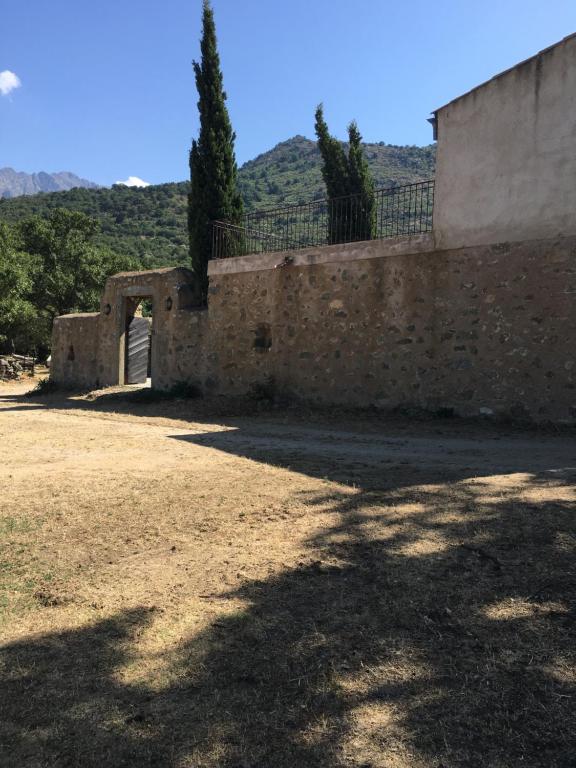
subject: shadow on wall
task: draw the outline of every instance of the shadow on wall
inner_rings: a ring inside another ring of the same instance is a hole
[[[519,476],[517,488],[503,492],[496,476],[479,477],[474,465],[447,473],[446,461],[420,472],[417,455],[408,474],[387,470],[379,456],[359,455],[355,487],[341,487],[305,496],[309,508],[322,510],[334,524],[309,543],[310,559],[267,579],[249,581],[227,596],[246,600],[247,609],[214,622],[205,632],[186,638],[168,660],[171,668],[162,689],[124,682],[118,672],[135,652],[137,637],[155,618],[153,610],[126,611],[90,627],[12,643],[1,651],[2,684],[1,766],[196,766],[204,768],[311,768],[405,766],[517,766],[572,768],[576,747],[574,645],[576,584],[574,566],[575,504],[566,500],[574,470],[554,471],[536,459],[530,468],[509,456],[508,465],[532,474]],[[304,460],[295,445],[262,443],[255,451],[242,446],[242,435],[190,436],[196,442],[305,472]],[[319,459],[311,473],[341,481],[347,476],[336,453],[312,447]],[[475,466],[486,457],[470,456]],[[493,473],[500,459],[491,457]]]

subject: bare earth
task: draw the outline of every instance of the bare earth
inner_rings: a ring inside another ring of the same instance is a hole
[[[175,768],[468,768],[575,767],[576,763],[576,445],[572,434],[475,425],[458,421],[412,421],[357,414],[325,414],[198,401],[133,403],[106,392],[87,397],[22,397],[31,383],[0,385],[0,764],[5,768],[156,766]]]

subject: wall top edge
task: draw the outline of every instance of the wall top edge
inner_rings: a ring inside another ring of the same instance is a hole
[[[326,246],[319,246],[313,248],[243,256],[210,261],[208,267],[208,276],[257,271],[265,271],[287,266],[308,266],[338,262],[346,262],[433,251],[435,247],[434,237],[432,233],[423,234]]]
[[[153,276],[165,276],[171,273],[183,273],[193,274],[191,268],[182,265],[178,266],[171,266],[158,268],[149,270],[129,271],[116,273],[107,279],[114,280],[118,278],[124,279],[129,278],[149,278]]]
[[[92,312],[88,313],[73,313],[56,316],[54,319],[55,322],[64,320],[82,318],[86,319],[87,318],[96,318],[100,316],[100,312]]]

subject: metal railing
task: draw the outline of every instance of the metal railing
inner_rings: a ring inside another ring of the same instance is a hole
[[[354,195],[281,208],[254,212],[244,215],[241,225],[217,221],[213,223],[212,240],[212,259],[219,259],[245,255],[299,249],[334,244],[418,234],[431,231],[434,196],[434,180],[429,180],[408,185],[376,190],[373,196]]]

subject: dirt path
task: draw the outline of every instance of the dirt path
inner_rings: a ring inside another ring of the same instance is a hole
[[[517,432],[456,422],[411,422],[372,417],[322,417],[294,412],[223,413],[206,403],[128,404],[110,397],[24,399],[25,384],[0,385],[0,669],[1,675],[0,766],[180,766],[245,768],[332,767],[572,766],[576,745],[576,667],[575,663],[576,453],[574,437]]]

